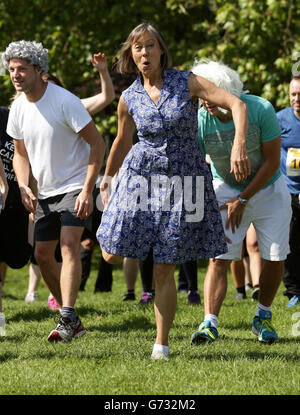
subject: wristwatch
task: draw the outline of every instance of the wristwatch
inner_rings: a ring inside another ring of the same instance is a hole
[[[248,201],[247,199],[243,199],[240,195],[240,194],[237,196],[238,200],[242,203],[240,204],[246,205]]]

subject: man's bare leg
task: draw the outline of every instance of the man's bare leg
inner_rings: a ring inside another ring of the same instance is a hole
[[[63,306],[71,307],[74,308],[78,293],[81,281],[81,263],[80,254],[81,246],[80,242],[84,227],[68,226],[63,226],[61,230],[61,250],[63,262],[62,263],[60,283],[61,289]]]
[[[218,336],[217,328],[218,322],[218,318],[222,304],[225,298],[227,290],[227,272],[231,262],[230,260],[212,259],[209,264],[204,283],[204,309],[205,313],[204,320],[197,332],[193,333],[191,339],[191,344],[196,344],[209,342],[210,343],[214,341]]]

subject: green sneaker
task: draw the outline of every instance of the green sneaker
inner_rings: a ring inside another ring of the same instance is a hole
[[[201,323],[198,329],[195,333],[192,334],[191,339],[191,345],[196,344],[208,343],[212,343],[214,341],[218,338],[218,332],[216,328],[212,327],[211,326],[211,322],[207,320]]]
[[[272,314],[270,311],[266,311],[260,310],[259,312],[259,316],[255,316],[253,320],[252,331],[254,334],[258,336],[258,340],[261,342],[271,344],[275,342],[278,342],[278,336],[274,328],[272,327],[271,322]]]

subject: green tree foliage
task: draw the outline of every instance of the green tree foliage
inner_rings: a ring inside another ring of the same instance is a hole
[[[93,53],[100,51],[105,53],[108,58],[117,94],[128,85],[129,80],[122,80],[113,69],[116,59],[117,52],[131,30],[142,21],[150,21],[157,26],[164,34],[173,56],[174,64],[178,66],[191,59],[194,55],[195,45],[202,45],[206,33],[201,33],[201,26],[192,28],[204,18],[213,21],[214,16],[203,0],[184,5],[190,2],[151,0],[84,0],[30,0],[26,1],[18,0],[1,0],[0,5],[0,53],[5,50],[6,46],[12,41],[23,39],[40,41],[49,51],[50,71],[62,81],[66,88],[82,97],[96,93],[99,87],[96,70],[92,70],[90,58]],[[116,131],[116,101],[95,119],[104,135],[114,135]],[[0,83],[1,105],[7,105],[14,91],[7,74]]]
[[[215,12],[215,19],[213,27],[210,27],[212,37],[205,47],[198,50],[198,56],[219,59],[231,66],[239,72],[251,93],[260,95],[271,101],[275,107],[279,109],[289,105],[288,90],[288,85],[292,75],[292,71],[300,73],[300,0],[266,0],[262,1],[248,0],[225,1],[221,0],[211,1],[211,5]]]
[[[270,100],[277,109],[289,105],[288,94],[288,86],[293,66],[300,72],[296,62],[300,60],[300,39],[299,30],[300,0],[264,0],[260,1],[248,0],[121,0],[1,0],[0,5],[0,54],[10,42],[22,39],[41,41],[49,51],[50,63],[50,71],[61,79],[66,88],[82,97],[96,93],[100,89],[96,71],[92,69],[90,58],[93,53],[101,51],[107,55],[117,95],[127,86],[131,79],[123,79],[115,73],[114,68],[119,48],[133,27],[145,20],[150,21],[158,27],[165,37],[173,58],[174,66],[185,69],[190,69],[195,57],[217,59],[238,70],[251,93],[261,95]],[[116,101],[95,119],[103,135],[113,137],[116,132]],[[0,78],[0,105],[8,105],[13,92],[8,74]]]

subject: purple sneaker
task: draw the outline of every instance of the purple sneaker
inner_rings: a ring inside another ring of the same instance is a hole
[[[198,291],[194,290],[190,290],[188,294],[188,300],[189,304],[194,305],[200,305],[201,303],[200,295],[199,295]]]
[[[144,292],[143,290],[142,294],[139,304],[142,305],[146,305],[152,302],[154,298],[153,293],[149,292]]]

